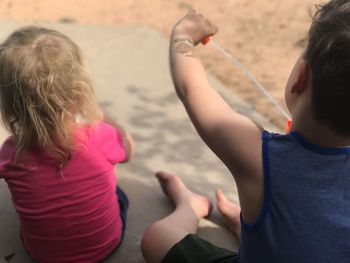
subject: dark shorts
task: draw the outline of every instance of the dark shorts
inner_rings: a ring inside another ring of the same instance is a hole
[[[209,242],[197,236],[198,235],[189,234],[183,239],[171,248],[163,260],[162,263],[220,263],[234,263],[238,262],[238,254],[232,251],[227,250],[216,246]]]
[[[121,188],[117,186],[116,191],[117,196],[120,209],[120,216],[123,224],[122,229],[122,237],[121,241],[123,241],[125,233],[126,224],[127,212],[129,205],[129,201],[127,196]]]
[[[116,190],[116,194],[118,198],[118,200],[120,211],[120,215],[122,223],[122,235],[121,240],[117,247],[107,256],[102,260],[105,260],[111,256],[121,245],[123,241],[125,233],[126,225],[127,212],[129,205],[129,201],[127,196],[123,190],[119,187],[117,186]]]

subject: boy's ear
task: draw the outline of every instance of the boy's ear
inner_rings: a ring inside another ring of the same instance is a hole
[[[299,63],[298,71],[296,80],[292,86],[291,88],[291,92],[292,94],[295,93],[299,94],[301,93],[307,88],[311,71],[310,65],[309,62],[304,59],[300,59],[298,63]]]

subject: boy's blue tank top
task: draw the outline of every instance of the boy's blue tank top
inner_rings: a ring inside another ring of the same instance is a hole
[[[265,189],[264,204],[259,218],[255,224],[251,225],[245,224],[241,218],[242,225],[241,244],[239,258],[239,263],[297,263],[301,262],[314,263],[350,263],[350,148],[325,148],[307,142],[299,133],[295,132],[285,135],[272,134],[265,131],[263,135],[263,156]]]

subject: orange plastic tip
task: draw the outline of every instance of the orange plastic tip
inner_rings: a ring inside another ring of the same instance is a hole
[[[209,36],[200,42],[204,45],[205,45],[209,42],[211,41],[212,37],[213,36]]]
[[[291,129],[292,121],[291,119],[288,119],[287,124],[285,130],[286,133],[289,133]]]

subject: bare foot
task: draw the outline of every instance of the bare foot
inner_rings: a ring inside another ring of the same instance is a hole
[[[225,219],[226,223],[230,230],[234,233],[236,237],[240,240],[240,214],[241,210],[240,206],[236,204],[229,201],[224,194],[222,190],[218,189],[216,192],[217,206],[219,211]]]
[[[198,218],[208,217],[212,209],[212,204],[208,198],[204,196],[196,194],[191,191],[185,186],[183,182],[178,176],[171,174],[163,172],[157,172],[156,175],[159,181],[163,191],[169,198],[176,207],[183,204],[190,205],[196,214]]]

